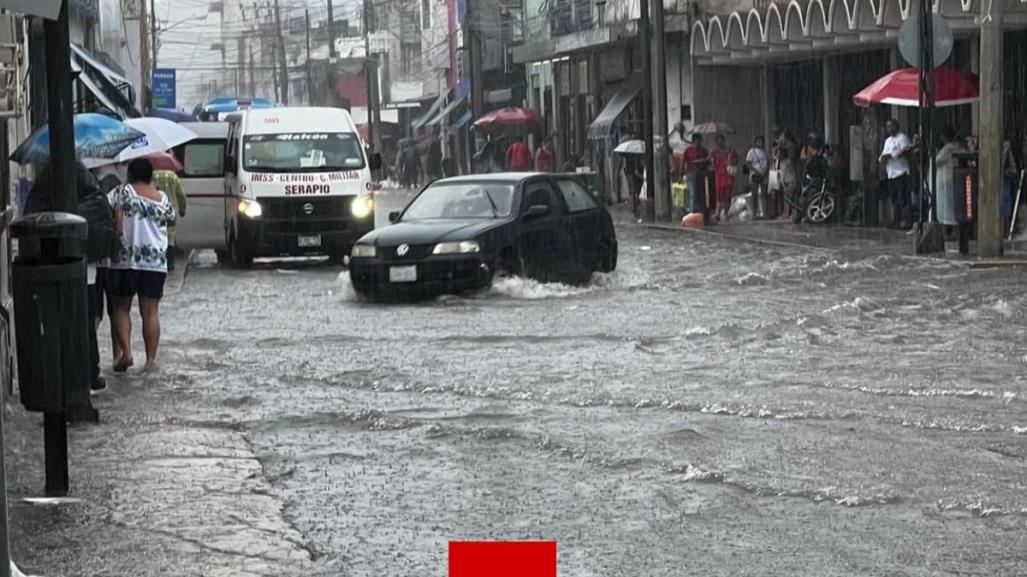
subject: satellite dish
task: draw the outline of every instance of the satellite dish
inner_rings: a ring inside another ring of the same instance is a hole
[[[913,15],[906,20],[900,29],[898,41],[898,47],[905,61],[911,66],[920,68],[920,19],[918,15]],[[954,44],[954,39],[952,31],[946,19],[934,13],[932,17],[933,29],[933,67],[936,68],[945,62],[951,55]]]

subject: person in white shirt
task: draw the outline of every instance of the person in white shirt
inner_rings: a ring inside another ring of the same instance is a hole
[[[755,213],[757,219],[763,219],[765,215],[765,200],[767,192],[767,178],[769,167],[769,156],[765,146],[764,136],[760,135],[755,138],[753,147],[747,152],[745,164],[748,174],[750,186],[755,203]]]
[[[886,178],[883,189],[885,199],[889,199],[893,207],[893,219],[892,226],[907,228],[911,225],[912,217],[908,214],[910,203],[909,193],[910,167],[908,153],[912,144],[910,138],[905,134],[901,132],[898,122],[891,118],[885,125],[888,135],[879,161],[885,166]]]

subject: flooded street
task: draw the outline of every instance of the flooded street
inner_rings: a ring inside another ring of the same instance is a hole
[[[1018,269],[972,270],[939,261],[858,253],[817,253],[624,226],[619,229],[621,252],[619,270],[580,288],[507,279],[486,295],[399,306],[358,303],[342,268],[275,263],[244,272],[216,267],[212,255],[199,255],[182,292],[164,304],[164,378],[148,382],[161,423],[237,431],[260,463],[259,470],[293,540],[309,554],[309,567],[298,575],[444,575],[447,541],[457,539],[556,539],[561,576],[797,575],[1020,575],[1027,561],[1027,418],[1024,272]]]

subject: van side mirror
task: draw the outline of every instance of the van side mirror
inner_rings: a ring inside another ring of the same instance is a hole
[[[401,212],[399,211],[393,211],[388,214],[388,219],[390,223],[394,223],[398,222],[401,216]]]
[[[382,165],[382,157],[381,153],[377,152],[373,152],[369,154],[368,163],[369,167],[371,171],[376,171],[381,169]]]

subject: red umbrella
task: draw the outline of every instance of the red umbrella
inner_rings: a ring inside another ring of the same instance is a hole
[[[485,131],[490,131],[495,129],[510,128],[526,128],[531,129],[537,127],[539,123],[538,115],[533,109],[518,107],[508,107],[488,112],[473,123],[474,128]]]
[[[143,157],[150,161],[153,166],[154,170],[166,170],[175,172],[179,172],[183,170],[182,164],[172,155],[166,152],[158,152]]]
[[[915,68],[903,68],[887,74],[865,88],[854,96],[854,103],[861,107],[868,107],[874,103],[914,107],[920,105],[919,88],[919,70]],[[934,97],[936,106],[950,106],[971,103],[978,98],[978,79],[976,75],[947,66],[942,66],[934,70]]]

